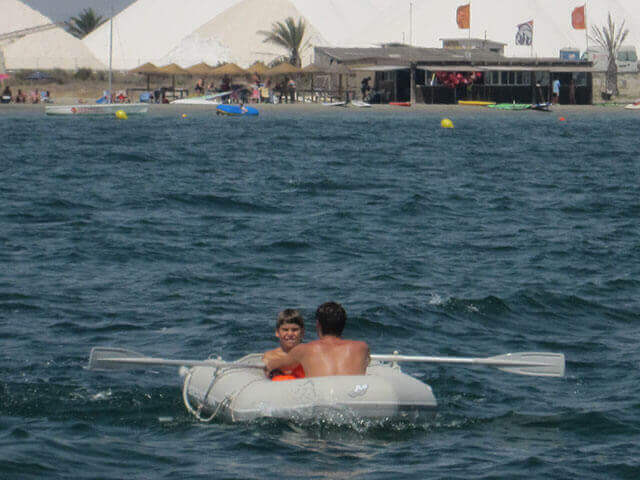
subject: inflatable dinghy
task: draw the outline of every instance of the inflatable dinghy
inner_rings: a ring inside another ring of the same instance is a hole
[[[393,355],[371,355],[371,361],[364,375],[303,378],[283,381],[271,381],[265,376],[260,354],[252,354],[233,362],[226,362],[220,359],[193,360],[154,358],[127,349],[110,347],[93,347],[90,354],[88,369],[93,370],[139,369],[145,366],[179,366],[181,374],[184,378],[182,392],[186,409],[201,421],[210,421],[217,417],[233,421],[249,421],[261,418],[272,418],[304,422],[326,421],[333,424],[350,424],[354,421],[371,420],[382,422],[400,420],[417,421],[426,414],[431,415],[438,406],[430,386],[402,372],[397,362],[444,363],[477,366],[490,366],[506,372],[523,375],[549,377],[563,377],[565,372],[565,359],[562,353],[534,352],[509,353],[487,358],[416,356],[399,355],[396,351]]]
[[[430,387],[424,383],[402,372],[398,365],[373,361],[365,375],[321,377],[306,378],[276,382],[268,379],[261,368],[238,368],[233,366],[218,368],[196,366],[182,371],[184,378],[183,399],[188,410],[200,419],[206,421],[218,417],[230,421],[250,421],[266,417],[304,422],[309,421],[326,420],[332,423],[342,423],[365,419],[382,421],[400,419],[414,420],[432,414],[438,405]],[[253,354],[237,360],[237,364],[259,364],[261,355]]]

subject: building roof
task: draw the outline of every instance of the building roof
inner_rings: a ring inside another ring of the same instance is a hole
[[[565,61],[555,58],[506,57],[493,52],[476,49],[464,50],[457,50],[413,47],[407,46],[384,46],[379,48],[346,48],[316,47],[316,55],[319,59],[326,55],[329,64],[338,63],[370,70],[389,70],[407,68],[412,64],[424,69],[435,70],[470,68],[474,70],[512,70],[531,71],[535,70],[556,71],[568,71],[572,72],[592,70],[592,62]]]

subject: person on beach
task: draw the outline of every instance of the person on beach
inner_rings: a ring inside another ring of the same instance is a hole
[[[361,82],[361,88],[362,100],[366,102],[366,97],[371,88],[369,84],[371,77],[365,77]]]
[[[266,352],[264,356],[271,355],[278,355],[285,354],[301,343],[304,336],[304,320],[301,314],[298,310],[289,308],[282,311],[277,315],[275,335],[279,340],[279,347],[273,350]],[[290,380],[305,377],[305,372],[300,364],[281,367],[270,372],[270,377],[273,381]]]
[[[552,95],[553,101],[552,99],[553,104],[558,104],[559,100],[560,90],[560,81],[557,77],[553,82],[552,84],[552,88],[553,96]]]
[[[287,86],[289,93],[290,102],[295,104],[296,90],[296,83],[294,79],[290,78],[287,82]]]
[[[221,92],[225,92],[230,90],[230,83],[231,79],[227,76],[225,75],[222,80],[222,82],[220,86],[220,90]]]
[[[341,336],[347,320],[346,312],[341,305],[335,302],[326,302],[318,307],[316,314],[316,329],[319,339],[305,344],[300,344],[294,347],[288,352],[271,351],[262,356],[268,372],[288,365],[301,364],[307,377],[331,376],[340,375],[360,375],[365,374],[370,358],[369,346],[364,342],[341,339]]]
[[[201,95],[204,94],[204,80],[205,79],[201,78],[196,82],[194,89],[195,92]]]
[[[2,94],[1,99],[2,103],[10,103],[12,100],[12,93],[10,87],[7,85],[4,90]]]
[[[18,89],[18,92],[16,96],[15,101],[17,103],[26,103],[26,97],[24,93],[23,93],[21,89]]]

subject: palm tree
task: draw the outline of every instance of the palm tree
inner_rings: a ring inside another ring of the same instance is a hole
[[[608,65],[606,73],[606,89],[614,95],[618,95],[617,74],[617,67],[616,60],[618,51],[628,34],[628,29],[624,29],[625,22],[623,21],[619,28],[612,20],[610,12],[608,15],[608,25],[598,27],[593,25],[591,38],[608,54]]]
[[[73,35],[79,38],[82,38],[90,33],[103,23],[106,20],[101,16],[97,15],[92,8],[84,9],[77,17],[72,17],[66,23],[68,31]]]
[[[306,30],[306,23],[300,18],[297,23],[293,17],[287,17],[284,22],[273,22],[271,31],[260,31],[258,32],[266,37],[262,43],[272,43],[280,46],[286,49],[289,53],[288,62],[298,67],[301,67],[301,51],[308,46],[308,42],[303,43]]]

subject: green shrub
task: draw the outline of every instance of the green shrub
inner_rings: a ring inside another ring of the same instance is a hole
[[[93,75],[93,71],[89,68],[81,68],[75,73],[74,77],[76,80],[85,81],[91,79]]]

